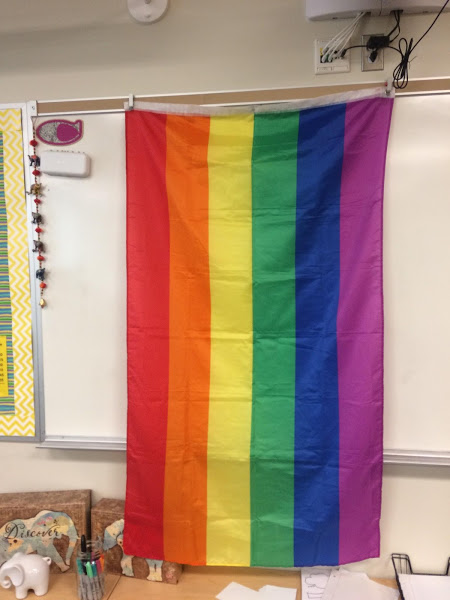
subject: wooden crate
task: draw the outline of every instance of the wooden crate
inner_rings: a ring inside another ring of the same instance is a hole
[[[126,555],[123,552],[122,548],[124,521],[124,500],[102,499],[91,510],[91,539],[101,536],[103,540],[105,552],[105,563],[106,571],[110,573],[123,574],[128,576],[151,581],[161,581],[166,583],[177,584],[183,567],[176,563],[161,561]]]
[[[76,571],[76,555],[80,536],[89,530],[89,525],[91,502],[91,490],[71,490],[67,491],[14,493],[0,494],[0,565],[13,556],[16,552],[35,553],[52,558],[51,572],[58,573],[69,571]]]

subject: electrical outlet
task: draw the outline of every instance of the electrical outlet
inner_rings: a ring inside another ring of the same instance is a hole
[[[372,53],[372,50],[367,50],[365,46],[366,46],[369,39],[371,37],[379,34],[372,34],[368,35],[363,35],[361,43],[364,47],[361,50],[361,71],[377,71],[384,70],[384,49],[382,49],[377,52],[377,56],[375,60],[371,61],[370,57]]]
[[[314,58],[315,74],[329,74],[343,72],[350,72],[350,64],[349,51],[344,58],[335,59],[331,62],[322,63],[321,60],[323,54],[323,50],[326,46],[326,44],[331,40],[315,40],[314,45]]]

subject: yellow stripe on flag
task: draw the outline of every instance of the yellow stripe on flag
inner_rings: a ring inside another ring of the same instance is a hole
[[[212,117],[208,155],[209,177],[209,234],[211,317],[211,356],[207,478],[207,564],[244,566],[250,564],[250,461],[252,386],[252,229],[251,166],[254,120],[252,115],[231,117]]]

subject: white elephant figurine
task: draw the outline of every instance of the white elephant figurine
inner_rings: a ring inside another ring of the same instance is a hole
[[[48,590],[49,580],[49,570],[52,559],[35,554],[27,554],[17,553],[11,559],[4,563],[0,569],[0,585],[5,588],[10,588],[13,584],[16,589],[16,596],[17,600],[22,600],[26,598],[28,594],[28,590],[32,589],[37,596],[41,596],[46,594]]]

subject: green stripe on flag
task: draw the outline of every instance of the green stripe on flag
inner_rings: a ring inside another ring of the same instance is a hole
[[[295,251],[297,153],[299,113],[292,113],[255,115],[254,140],[252,160],[252,196],[253,308],[253,392],[251,458],[251,565],[272,566],[275,557],[279,566],[293,566],[294,468],[295,364],[296,326],[295,313]]]

